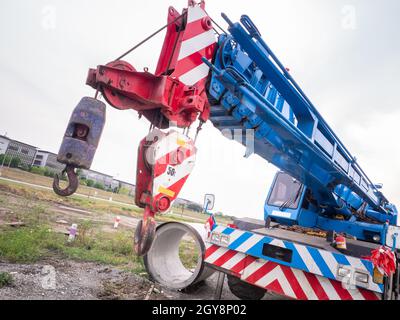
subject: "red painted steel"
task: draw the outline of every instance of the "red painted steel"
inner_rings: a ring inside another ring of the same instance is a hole
[[[216,48],[216,42],[213,35],[211,19],[204,12],[204,1],[198,5],[191,1],[188,8],[183,10],[182,16],[171,6],[168,11],[168,24],[167,31],[159,58],[156,70],[154,74],[147,71],[138,71],[129,63],[121,60],[111,62],[106,65],[101,65],[94,69],[90,69],[88,75],[86,84],[101,91],[109,104],[118,109],[132,109],[137,111],[146,118],[154,125],[163,128],[169,128],[169,121],[183,128],[188,127],[198,119],[204,122],[208,120],[209,112],[209,105],[205,90],[205,86],[208,69],[201,60],[203,56],[211,61]]]

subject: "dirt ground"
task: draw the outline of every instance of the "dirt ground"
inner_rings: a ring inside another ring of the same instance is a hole
[[[190,293],[169,290],[152,283],[145,272],[139,274],[122,270],[118,267],[99,263],[80,261],[55,256],[32,264],[10,263],[0,260],[0,272],[5,272],[11,275],[13,279],[12,285],[0,288],[0,300],[70,300],[119,299],[137,300],[150,299],[154,300],[173,299],[183,300],[188,299],[208,299],[213,298],[216,281],[216,275],[192,289]],[[25,208],[31,209],[38,205],[44,205],[48,222],[56,232],[65,233],[71,224],[89,220],[97,223],[96,228],[110,234],[117,234],[120,230],[133,231],[139,220],[135,217],[120,214],[121,220],[118,230],[113,228],[113,224],[116,214],[105,212],[96,212],[50,201],[36,200],[7,190],[1,190],[2,202],[0,209],[0,221],[17,221],[25,217],[19,213]],[[226,285],[223,295],[223,299],[235,299]],[[54,279],[53,284],[49,286],[48,279]]]
[[[11,274],[14,280],[13,285],[0,288],[0,299],[5,300],[107,300],[142,300],[146,299],[155,300],[192,300],[213,299],[216,280],[216,274],[204,282],[192,289],[190,293],[169,290],[153,283],[144,276],[134,274],[96,263],[82,262],[67,260],[50,260],[34,264],[20,264],[0,263],[0,272],[7,272]],[[236,299],[225,284],[222,299]],[[49,281],[49,272],[53,267],[55,271],[54,286]]]
[[[56,254],[31,264],[15,263],[10,263],[0,259],[0,271],[10,274],[13,279],[13,283],[0,288],[0,300],[94,300],[101,299],[142,300],[146,299],[155,300],[198,300],[213,299],[217,281],[218,273],[214,274],[207,280],[184,292],[171,290],[163,288],[149,280],[146,272],[135,272],[123,270],[123,268],[102,263],[58,257]],[[69,226],[73,223],[81,223],[85,221],[95,222],[97,229],[108,234],[116,235],[120,232],[133,232],[139,220],[137,217],[120,214],[121,220],[118,230],[113,228],[113,224],[116,214],[106,210],[93,210],[55,201],[47,200],[45,195],[32,194],[30,190],[15,190],[0,184],[0,223],[23,220],[38,211],[43,211],[47,222],[55,232],[66,233]],[[222,296],[223,300],[238,300],[235,296],[231,293],[225,280]],[[278,297],[266,293],[264,300],[278,299]]]

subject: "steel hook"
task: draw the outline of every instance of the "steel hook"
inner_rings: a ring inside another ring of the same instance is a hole
[[[144,256],[150,249],[154,239],[155,235],[156,228],[156,224],[154,220],[147,224],[141,220],[140,220],[138,225],[135,231],[134,240],[134,249],[137,255],[140,256]]]
[[[150,249],[154,239],[157,225],[153,217],[144,217],[144,219],[139,221],[135,231],[134,238],[134,250],[138,256],[142,256],[146,254]]]
[[[67,165],[63,171],[62,174],[67,173],[68,181],[68,185],[65,189],[61,189],[59,185],[60,178],[59,174],[54,175],[53,185],[53,189],[55,193],[59,195],[64,197],[69,196],[76,192],[77,189],[79,185],[79,181],[77,175],[75,171],[75,167],[68,165]]]

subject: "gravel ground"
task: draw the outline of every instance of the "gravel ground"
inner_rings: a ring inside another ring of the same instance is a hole
[[[12,285],[0,288],[0,300],[82,300],[115,299],[140,300],[146,299],[198,300],[213,299],[218,276],[216,272],[207,280],[184,292],[169,290],[151,282],[144,273],[139,275],[119,270],[114,267],[96,263],[82,262],[61,258],[55,257],[33,264],[14,264],[0,261],[0,272],[6,272],[12,275],[14,281]],[[79,223],[82,219],[98,222],[103,231],[116,232],[112,227],[115,216],[114,214],[99,214],[58,204],[51,204],[50,208],[55,231],[64,232],[74,221]],[[121,216],[120,228],[132,230],[136,227],[138,219],[134,217]],[[230,291],[225,278],[225,283],[222,294],[222,299],[233,300],[238,300]],[[6,194],[8,204],[20,204],[22,198],[17,198],[10,194]],[[10,208],[0,208],[0,219],[6,214],[14,214]],[[267,293],[263,299],[267,300],[278,298]]]
[[[144,299],[151,285],[150,281],[130,273],[124,272],[94,263],[80,262],[65,260],[59,261],[48,261],[32,265],[0,263],[0,272],[7,272],[11,274],[14,280],[13,285],[1,288],[0,291],[0,299],[55,300],[62,300],[77,299],[81,300],[129,298],[130,299]],[[122,283],[131,286],[133,290],[126,290],[118,285]]]
[[[34,264],[13,264],[0,262],[0,272],[9,272],[15,281],[11,286],[0,288],[0,300],[88,300],[107,299],[140,300],[147,298],[153,300],[164,300],[168,299],[189,300],[212,299],[216,282],[216,273],[209,279],[193,288],[187,293],[169,290],[156,285],[145,277],[96,263],[71,261],[62,259],[46,261]],[[225,284],[222,299],[236,299]]]

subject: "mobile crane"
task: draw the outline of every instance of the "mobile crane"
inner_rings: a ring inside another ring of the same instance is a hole
[[[149,134],[139,143],[135,203],[144,209],[144,216],[135,231],[135,250],[140,255],[145,255],[151,247],[156,227],[154,215],[169,209],[193,169],[197,150],[193,139],[188,134],[190,126],[198,121],[197,136],[204,122],[209,121],[227,137],[242,143],[247,149],[246,154],[255,153],[280,169],[276,175],[265,203],[263,222],[237,218],[233,227],[214,226],[209,235],[203,261],[210,266],[227,274],[231,288],[242,298],[259,298],[267,290],[298,299],[398,299],[399,275],[396,255],[400,245],[398,238],[400,222],[396,207],[387,200],[380,190],[382,186],[373,183],[263,39],[259,31],[248,16],[243,15],[238,23],[233,23],[225,14],[221,15],[228,25],[228,33],[219,27],[205,11],[205,3],[189,0],[188,7],[180,13],[170,6],[165,38],[155,73],[138,71],[128,62],[121,60],[137,46],[110,63],[89,70],[87,83],[97,91],[94,98],[84,97],[72,113],[57,159],[65,165],[69,183],[66,189],[60,189],[58,175],[54,180],[53,189],[58,195],[67,196],[73,194],[79,186],[75,168],[90,168],[105,120],[105,104],[98,99],[99,92],[110,105],[121,110],[134,109],[151,123]],[[297,230],[312,230],[323,234],[324,238],[308,235]],[[376,255],[369,259],[372,251]],[[342,286],[341,282],[351,286]]]

